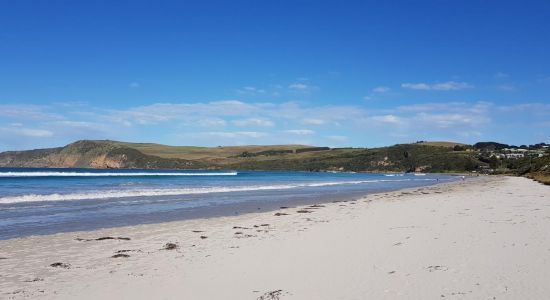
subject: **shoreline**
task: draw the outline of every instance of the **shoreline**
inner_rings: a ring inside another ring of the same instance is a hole
[[[258,200],[253,200],[238,202],[230,202],[217,204],[212,206],[205,205],[190,209],[167,211],[160,213],[151,213],[142,219],[127,217],[116,219],[108,219],[102,223],[98,222],[92,223],[88,222],[84,222],[73,224],[74,228],[66,228],[58,226],[50,227],[23,228],[17,233],[18,228],[14,228],[6,229],[0,236],[0,241],[21,238],[36,236],[42,236],[63,233],[67,233],[79,231],[87,232],[104,229],[162,223],[235,216],[251,213],[262,212],[272,212],[277,210],[281,207],[295,207],[328,203],[336,200],[340,201],[358,199],[368,195],[413,188],[415,187],[381,187],[370,190],[344,191],[326,194],[315,193],[313,192],[306,195],[289,197],[278,197],[279,193],[285,193],[286,190],[276,191],[278,190],[267,191],[265,195],[272,195],[273,200],[267,201],[261,201],[263,194],[258,194]],[[431,186],[445,184],[451,182],[458,181],[458,179],[452,179],[447,175],[449,177],[438,181],[429,182],[426,186]],[[225,197],[229,194],[221,193],[221,197]],[[384,180],[392,181],[393,179],[389,177]],[[477,180],[477,177],[473,177],[469,180]]]
[[[281,299],[327,299],[392,298],[399,296],[414,298],[432,298],[456,295],[478,298],[492,295],[512,299],[520,296],[531,298],[550,293],[541,282],[549,272],[550,262],[535,258],[547,256],[550,250],[550,239],[532,235],[536,233],[544,235],[550,227],[550,205],[541,202],[550,195],[547,187],[525,178],[490,176],[472,180],[453,182],[368,195],[359,199],[281,209],[274,211],[204,219],[178,221],[19,238],[0,241],[0,295],[9,299],[31,298],[60,299],[136,298],[245,299],[266,299],[272,293]],[[516,251],[527,251],[538,256],[509,256],[511,247]],[[518,275],[509,269],[519,265],[532,271]],[[522,216],[510,209],[523,203],[526,209],[520,208]],[[508,279],[493,281],[498,274]],[[171,243],[175,245],[171,250],[163,249]],[[506,289],[495,288],[499,284],[506,284]],[[488,268],[497,262],[501,267]],[[523,223],[514,218],[524,218]]]
[[[228,209],[223,209],[210,213],[200,214],[188,218],[165,221],[145,223],[140,223],[128,225],[104,227],[87,230],[72,230],[52,233],[28,235],[24,236],[5,239],[0,239],[0,243],[4,241],[8,241],[16,239],[22,239],[44,237],[66,234],[75,234],[79,233],[83,234],[103,231],[137,227],[140,226],[151,226],[190,221],[196,221],[222,218],[226,218],[244,216],[250,214],[268,214],[276,211],[280,211],[282,206],[285,209],[298,209],[307,207],[312,205],[316,205],[343,202],[358,201],[368,197],[377,197],[385,194],[403,192],[438,186],[454,185],[459,183],[463,183],[466,181],[449,181],[445,182],[435,183],[431,185],[393,189],[375,191],[371,193],[358,192],[355,194],[343,195],[337,198],[329,197],[312,200],[307,199],[301,200],[290,200],[264,204],[268,204],[266,208],[258,209],[254,202],[253,205],[241,205],[246,203],[239,203],[241,211],[232,214],[226,212],[231,211],[235,208],[230,205]],[[467,182],[479,181],[490,177],[484,177],[478,178],[477,177],[467,179]],[[285,205],[281,206],[278,204],[284,204],[288,202],[288,206]]]

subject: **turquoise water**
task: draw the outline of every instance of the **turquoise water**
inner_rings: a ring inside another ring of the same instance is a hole
[[[429,174],[422,176],[410,174],[400,175],[386,174],[346,173],[220,171],[131,170],[57,169],[0,168],[0,239],[5,239],[30,235],[48,234],[66,231],[89,230],[101,228],[223,215],[229,215],[275,209],[279,207],[313,203],[340,199],[349,199],[374,192],[429,185],[456,179],[451,176]]]

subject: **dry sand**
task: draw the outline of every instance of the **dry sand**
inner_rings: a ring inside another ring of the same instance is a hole
[[[0,241],[0,299],[46,298],[51,299],[354,299],[550,299],[550,188],[524,178],[493,177],[479,180],[372,195],[355,201],[324,204],[320,206],[282,209],[275,212],[117,228],[87,232],[78,232]],[[163,250],[167,243],[174,243],[176,249]],[[118,238],[95,240],[102,237]]]

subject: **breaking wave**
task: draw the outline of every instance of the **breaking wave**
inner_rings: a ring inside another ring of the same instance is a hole
[[[117,176],[121,177],[144,176],[233,176],[238,175],[238,172],[205,172],[201,173],[187,172],[0,172],[0,177],[108,177]]]
[[[178,188],[172,189],[141,189],[119,190],[110,190],[93,192],[60,194],[59,193],[49,194],[32,194],[4,197],[0,197],[0,204],[8,204],[26,202],[59,201],[81,200],[102,199],[124,198],[133,197],[171,196],[200,194],[238,192],[269,190],[281,190],[304,187],[318,187],[338,185],[344,185],[370,183],[386,182],[409,181],[413,179],[403,179],[401,180],[373,180],[351,181],[328,182],[293,184],[269,185],[243,186],[225,187]]]

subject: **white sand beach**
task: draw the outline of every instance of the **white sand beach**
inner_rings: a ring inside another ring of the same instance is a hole
[[[486,177],[476,180],[372,195],[356,200],[236,216],[116,228],[87,232],[73,232],[0,241],[0,299],[13,299],[302,299],[550,299],[550,188],[525,178],[509,177]],[[164,250],[166,243],[176,243],[176,249]]]

